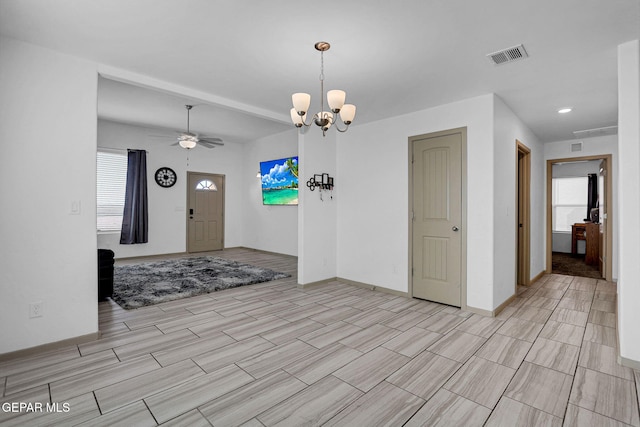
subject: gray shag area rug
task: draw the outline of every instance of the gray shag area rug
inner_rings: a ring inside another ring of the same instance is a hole
[[[118,266],[114,267],[114,285],[112,299],[122,307],[126,309],[132,309],[140,307],[246,285],[254,284],[289,277],[287,274],[230,260],[214,257],[205,256],[201,257],[188,258]]]

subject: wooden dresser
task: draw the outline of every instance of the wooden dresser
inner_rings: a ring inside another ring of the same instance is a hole
[[[577,254],[577,240],[584,240],[586,244],[586,250],[585,263],[589,265],[599,265],[599,224],[591,223],[577,223],[572,226],[572,254]]]

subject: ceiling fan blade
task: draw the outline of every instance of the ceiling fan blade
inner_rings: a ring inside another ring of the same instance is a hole
[[[220,145],[218,144],[213,144],[206,141],[199,140],[198,144],[204,147],[209,149],[216,148],[217,145]]]
[[[224,141],[220,138],[218,137],[212,137],[203,135],[199,135],[199,138],[202,139],[214,142],[220,142]]]
[[[224,144],[221,138],[211,137],[199,137],[199,142],[202,142],[215,145],[223,146]]]

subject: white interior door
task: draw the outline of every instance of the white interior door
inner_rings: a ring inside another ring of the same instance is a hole
[[[603,159],[600,163],[598,182],[598,194],[599,216],[599,269],[600,273],[603,277],[607,276],[607,261],[606,257],[607,251],[607,225],[608,219],[607,192],[607,186],[605,185],[608,173],[608,167],[606,159]]]
[[[412,279],[412,296],[460,307],[462,287],[462,155],[463,133],[461,129],[455,131],[420,136],[411,138],[413,154],[413,208],[412,257],[413,272]]]

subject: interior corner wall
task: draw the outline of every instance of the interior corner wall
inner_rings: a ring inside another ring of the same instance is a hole
[[[299,194],[298,221],[298,283],[303,285],[333,278],[337,276],[337,208],[342,185],[341,178],[336,172],[336,133],[335,129],[330,129],[324,138],[318,127],[314,126],[298,136],[299,172],[300,189]],[[317,188],[313,191],[306,187],[306,182],[316,174],[328,173],[334,179],[335,187],[333,191],[321,191]]]
[[[619,243],[619,232],[620,228],[619,219],[619,184],[620,180],[619,167],[618,135],[605,135],[577,140],[576,139],[545,143],[544,146],[544,198],[540,206],[546,206],[546,164],[547,160],[561,159],[588,156],[611,155],[612,161],[612,172],[611,176],[612,192],[612,203],[614,208],[612,228],[612,276],[613,280],[617,280],[618,276]],[[576,152],[571,152],[571,145],[576,142],[582,142],[582,151]],[[546,228],[546,210],[544,214]]]
[[[640,229],[638,225],[638,214],[640,210],[640,170],[637,166],[640,162],[640,42],[636,40],[618,46],[618,89],[619,181],[619,219],[621,232],[619,238],[618,312],[619,349],[621,358],[635,362],[635,369],[640,365],[640,342],[637,331],[640,320],[640,310],[638,310],[640,298],[640,263],[638,263],[638,243],[640,239]]]
[[[260,162],[298,155],[298,138],[297,131],[292,125],[292,130],[243,144],[242,169],[244,181],[244,191],[245,197],[242,217],[243,223],[243,246],[255,249],[295,256],[298,256],[298,212],[299,206],[266,206],[262,204],[261,180],[255,176],[259,170]],[[302,178],[300,178],[300,193],[305,187]]]
[[[210,149],[203,147],[187,150],[171,145],[170,134],[166,140],[159,138],[152,138],[148,135],[163,134],[160,130],[103,120],[98,121],[98,148],[115,150],[125,155],[127,149],[143,149],[147,151],[147,167],[149,218],[149,238],[146,244],[120,245],[120,232],[98,233],[98,248],[113,250],[116,258],[124,258],[186,252],[186,235],[187,171],[199,172],[225,175],[225,247],[241,246],[243,229],[242,222],[243,195],[242,148],[239,144],[228,143],[223,146]],[[176,184],[169,188],[160,187],[155,183],[154,174],[157,169],[166,166],[172,168],[177,174]]]
[[[545,269],[545,236],[544,221],[545,215],[543,199],[545,183],[543,154],[544,150],[543,145],[532,131],[515,115],[508,105],[496,96],[494,106],[494,157],[495,165],[493,169],[494,179],[494,267],[493,310],[514,295],[517,278],[517,216],[518,212],[517,201],[517,140],[531,150],[531,166],[530,195],[531,199],[530,224],[530,276],[535,277]]]
[[[3,207],[0,211],[0,323],[1,327],[0,354],[96,333],[98,329],[97,304],[96,206],[96,134],[97,70],[94,64],[16,40],[0,37],[0,158],[0,191]],[[30,318],[28,305],[35,302],[42,303],[42,317]]]
[[[493,94],[473,98],[375,122],[351,126],[348,132],[339,135],[337,143],[337,166],[336,187],[339,193],[337,232],[338,277],[404,292],[409,292],[409,137],[455,128],[467,127],[467,305],[489,311],[493,309],[493,267],[494,263],[493,234],[494,151],[493,146]]]

